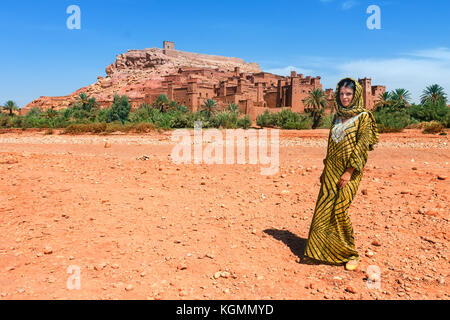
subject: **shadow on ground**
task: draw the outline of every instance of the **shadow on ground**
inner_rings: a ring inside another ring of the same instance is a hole
[[[292,252],[295,255],[299,258],[298,263],[302,264],[311,265],[336,265],[334,264],[315,260],[304,255],[305,247],[306,247],[307,239],[301,238],[291,232],[287,230],[267,229],[263,232],[271,236],[277,240],[282,241]]]

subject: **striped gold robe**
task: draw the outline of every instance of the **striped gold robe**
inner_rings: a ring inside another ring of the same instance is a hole
[[[324,161],[324,175],[315,208],[304,255],[317,260],[334,263],[343,263],[359,257],[355,247],[352,223],[348,214],[348,209],[354,198],[359,186],[367,159],[369,148],[370,130],[371,120],[367,112],[361,112],[344,123],[336,117],[330,131],[328,142],[327,155]],[[350,180],[343,189],[339,189],[337,184],[344,172],[349,166],[355,169]]]

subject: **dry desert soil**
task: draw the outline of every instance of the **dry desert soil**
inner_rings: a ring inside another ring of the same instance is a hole
[[[370,152],[361,184],[349,211],[355,234],[356,247],[362,259],[356,271],[346,271],[343,266],[317,264],[303,259],[303,252],[320,186],[319,182],[329,130],[279,131],[279,172],[274,175],[261,175],[261,164],[176,164],[170,156],[175,143],[171,141],[171,132],[154,132],[145,134],[71,135],[34,130],[11,130],[0,133],[0,299],[296,299],[449,299],[449,140],[447,135],[426,135],[413,129],[398,133],[380,134],[380,143]]]

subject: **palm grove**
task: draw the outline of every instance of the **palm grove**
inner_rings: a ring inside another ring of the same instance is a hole
[[[44,111],[38,108],[33,108],[25,115],[17,115],[18,107],[14,101],[8,101],[3,105],[4,112],[0,114],[0,128],[48,128],[50,131],[55,128],[64,128],[66,133],[129,131],[143,132],[155,129],[194,128],[194,121],[202,121],[202,128],[248,128],[253,124],[248,116],[241,113],[237,105],[231,102],[225,109],[219,107],[217,102],[212,99],[207,99],[197,112],[193,113],[184,106],[174,101],[170,101],[166,95],[161,95],[151,104],[142,104],[133,111],[127,95],[115,95],[110,108],[101,109],[95,98],[82,93],[77,98],[77,102],[67,108],[56,111],[54,107]],[[380,96],[373,112],[379,126],[380,132],[389,132],[400,131],[406,128],[420,128],[427,132],[433,133],[441,132],[450,126],[450,109],[447,105],[448,98],[443,88],[434,83],[423,90],[420,104],[411,104],[411,93],[405,89],[397,89],[385,93]],[[274,127],[286,129],[303,129],[330,128],[334,113],[326,115],[325,110],[328,104],[324,91],[315,88],[303,101],[305,108],[305,112],[301,114],[287,109],[277,113],[266,112],[257,117],[256,124],[261,127]]]

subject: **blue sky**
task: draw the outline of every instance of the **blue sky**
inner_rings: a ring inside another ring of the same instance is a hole
[[[373,84],[387,85],[389,90],[401,87],[410,90],[416,103],[423,89],[430,84],[439,83],[450,96],[450,0],[388,0],[384,1],[340,0],[239,0],[218,1],[194,0],[190,1],[120,0],[57,0],[23,1],[3,1],[0,5],[0,44],[0,105],[11,98],[21,107],[41,96],[54,96],[65,95],[95,82],[98,75],[104,76],[106,67],[114,61],[117,55],[131,49],[161,47],[163,40],[175,41],[177,50],[242,58],[247,62],[257,62],[264,71],[287,75],[292,70],[314,76],[321,75],[324,88],[335,88],[337,81],[346,76],[372,78]],[[81,30],[69,30],[65,24],[70,15],[65,12],[69,5],[78,5],[81,10]],[[378,5],[381,11],[381,30],[368,30],[366,22],[370,15],[366,12],[369,5]]]

